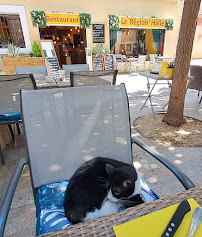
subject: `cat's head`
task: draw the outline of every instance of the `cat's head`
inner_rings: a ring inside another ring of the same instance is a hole
[[[120,199],[123,198],[127,198],[133,195],[140,193],[140,183],[139,176],[135,169],[136,168],[134,168],[130,166],[125,166],[117,168],[116,168],[109,164],[106,164],[106,170],[109,176],[110,186],[110,190],[108,194],[108,199],[111,201],[116,202]]]

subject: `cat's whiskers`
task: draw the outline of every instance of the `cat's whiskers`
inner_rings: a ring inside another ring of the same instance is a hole
[[[99,185],[104,187],[105,188],[109,187],[108,186],[108,184],[99,184]]]
[[[107,179],[103,177],[98,177],[95,179],[102,181],[107,187],[109,184],[109,183]]]

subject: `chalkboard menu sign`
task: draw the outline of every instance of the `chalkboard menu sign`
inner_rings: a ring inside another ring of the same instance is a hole
[[[97,70],[96,71],[100,70],[104,70],[104,64],[103,60],[104,62],[103,57],[102,55],[94,55],[93,58],[93,70]]]
[[[51,76],[53,76],[53,78],[59,78],[59,71],[58,73],[59,68],[57,58],[47,58],[47,63],[50,73]]]
[[[59,78],[59,74],[58,70],[60,69],[56,53],[54,48],[53,41],[51,40],[40,40],[40,44],[42,55],[43,59],[44,58],[47,69],[48,75],[52,76],[54,79]]]
[[[93,43],[105,43],[105,33],[104,24],[93,24]]]
[[[104,59],[105,70],[110,70],[114,69],[114,64],[113,55],[106,55],[105,54]]]

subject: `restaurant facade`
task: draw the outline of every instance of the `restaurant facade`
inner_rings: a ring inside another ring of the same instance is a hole
[[[99,50],[103,50],[106,52],[126,54],[128,56],[135,56],[136,54],[144,54],[155,53],[172,57],[174,56],[177,42],[181,17],[182,3],[178,0],[144,0],[108,1],[104,0],[99,2],[94,0],[72,1],[61,0],[57,2],[48,0],[41,1],[37,0],[33,1],[13,0],[0,0],[0,55],[6,55],[8,43],[12,43],[18,46],[20,54],[30,54],[32,50],[32,45],[34,41],[39,42],[40,39],[47,39],[53,41],[60,64],[79,63],[85,63],[86,48],[92,49],[93,53]]]

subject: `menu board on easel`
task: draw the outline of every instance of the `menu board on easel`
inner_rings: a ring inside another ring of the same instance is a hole
[[[97,71],[102,70],[104,70],[104,60],[102,55],[94,55],[92,56],[93,62],[93,70]]]
[[[50,75],[54,78],[58,78],[59,77],[59,73],[58,70],[60,69],[56,53],[54,48],[53,41],[51,40],[40,40],[40,45],[42,53],[42,57],[44,58],[47,69],[48,75]]]
[[[114,62],[113,55],[105,55],[104,58],[104,66],[105,70],[113,70],[114,68]]]

